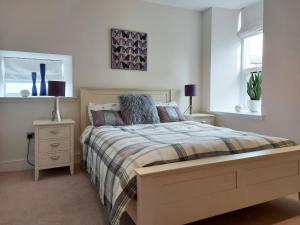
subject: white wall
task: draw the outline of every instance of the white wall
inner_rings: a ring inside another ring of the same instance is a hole
[[[201,89],[201,111],[205,112],[210,111],[210,89],[211,81],[210,77],[211,71],[211,46],[212,30],[211,25],[212,27],[212,10],[211,8],[203,12],[202,17],[202,67],[201,86],[200,91]]]
[[[183,93],[184,84],[191,83],[199,84],[201,69],[201,14],[197,12],[152,4],[137,0],[42,0],[28,0],[24,1],[14,0],[0,0],[0,49],[8,50],[65,54],[73,56],[73,66],[75,95],[78,95],[78,87],[132,88],[171,88],[176,90],[176,99],[184,109],[188,103]],[[26,152],[26,132],[33,130],[31,121],[38,119],[48,118],[52,107],[51,102],[34,101],[24,102],[8,102],[4,103],[0,101],[0,170],[15,168],[25,168],[26,165],[23,160]],[[148,53],[149,61],[148,72],[135,72],[110,69],[110,31],[111,27],[147,32],[149,40]],[[76,120],[77,124],[76,138],[78,139],[79,115],[78,100],[62,103],[63,114]],[[195,99],[196,111],[200,106],[200,101]]]
[[[300,143],[300,134],[299,130],[300,124],[300,103],[299,99],[300,93],[300,65],[299,61],[300,57],[300,44],[299,46],[300,34],[299,24],[300,16],[300,1],[296,0],[265,0],[264,7],[264,53],[263,80],[263,95],[262,110],[265,117],[263,121],[227,116],[218,116],[218,125],[230,127],[241,130],[246,130],[278,136],[287,137],[292,139]]]
[[[205,89],[203,89],[205,98],[209,98],[209,102],[206,100],[202,106],[203,111],[234,111],[234,107],[240,104],[240,87],[241,41],[237,34],[238,24],[239,10],[226,9],[220,8],[212,8],[203,13],[203,32],[204,36],[203,41],[204,50],[203,61],[203,75],[202,80],[205,84]]]

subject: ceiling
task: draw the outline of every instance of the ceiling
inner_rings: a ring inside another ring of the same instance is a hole
[[[165,5],[188,9],[197,10],[201,11],[211,7],[229,8],[234,9],[240,9],[244,7],[260,1],[262,0],[145,0],[143,1]]]

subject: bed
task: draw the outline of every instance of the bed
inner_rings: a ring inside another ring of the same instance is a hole
[[[196,221],[271,200],[294,193],[298,193],[300,189],[299,163],[300,159],[300,147],[285,139],[275,138],[271,140],[265,136],[228,130],[231,134],[247,138],[258,138],[262,143],[257,151],[251,151],[251,147],[241,149],[240,154],[229,154],[222,152],[216,156],[207,157],[188,161],[184,160],[161,165],[153,164],[146,162],[147,167],[141,167],[137,165],[131,169],[134,173],[135,185],[125,185],[121,181],[119,186],[112,186],[112,194],[122,192],[121,188],[135,187],[127,190],[126,195],[130,195],[130,201],[122,205],[137,225],[178,225]],[[146,142],[142,137],[148,137],[150,133],[142,134],[148,131],[160,135],[166,133],[163,129],[173,132],[174,129],[181,132],[177,138],[188,145],[190,141],[184,141],[184,135],[190,135],[189,129],[194,129],[193,134],[203,135],[203,133],[224,132],[221,128],[189,122],[175,124],[149,125],[145,127],[136,126],[132,128],[121,129],[117,128],[100,128],[96,130],[92,129],[95,134],[106,132],[106,136],[112,135],[126,137],[129,142],[132,134],[139,134],[142,143]],[[81,130],[87,132],[88,122],[87,106],[89,102],[102,103],[117,102],[119,95],[129,93],[137,94],[146,93],[152,95],[157,102],[168,102],[172,100],[172,92],[168,90],[139,90],[117,89],[94,89],[82,88],[80,92],[81,98]],[[92,182],[98,185],[105,182],[95,175],[96,171],[101,172],[105,170],[94,169],[89,165],[89,172]],[[124,212],[124,208],[118,206],[110,220],[113,225],[118,224],[118,217],[114,215]],[[223,144],[235,146],[234,152],[238,144],[243,145],[239,141],[228,143],[222,139]],[[98,192],[102,201],[106,201],[104,193]],[[110,196],[114,204],[118,196]],[[96,157],[88,160],[89,162],[98,161]],[[111,175],[112,182],[120,182]],[[159,137],[153,142],[158,143]],[[87,162],[86,155],[82,157]],[[227,146],[230,151],[234,148]],[[100,155],[97,151],[94,155]],[[93,143],[97,143],[96,138]],[[88,149],[84,149],[85,154]],[[244,143],[248,146],[249,142]],[[87,148],[88,144],[83,147]]]

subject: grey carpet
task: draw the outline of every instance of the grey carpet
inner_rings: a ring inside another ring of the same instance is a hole
[[[6,173],[0,173],[0,225],[107,225],[106,215],[99,201],[95,190],[85,173],[78,170],[74,176],[69,176],[68,169],[54,169],[56,170],[42,171],[39,182],[34,182],[33,171],[29,171]],[[300,225],[300,204],[295,195],[234,212],[212,218],[191,224],[192,225],[275,225]],[[125,215],[122,219],[122,225],[134,225],[126,215]]]

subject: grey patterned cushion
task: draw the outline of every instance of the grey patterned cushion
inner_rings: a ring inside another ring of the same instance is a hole
[[[120,111],[104,110],[99,110],[97,111],[91,110],[92,120],[92,125],[97,127],[102,126],[110,126],[108,125],[115,126],[120,126],[125,125],[121,117]]]
[[[142,95],[120,95],[121,113],[124,122],[129,125],[134,124],[151,124],[158,123],[160,122],[156,106],[154,101],[152,97],[149,95],[142,94]]]
[[[159,118],[161,123],[172,122],[184,121],[186,120],[184,116],[181,112],[179,108],[176,106],[159,106],[157,107]]]

